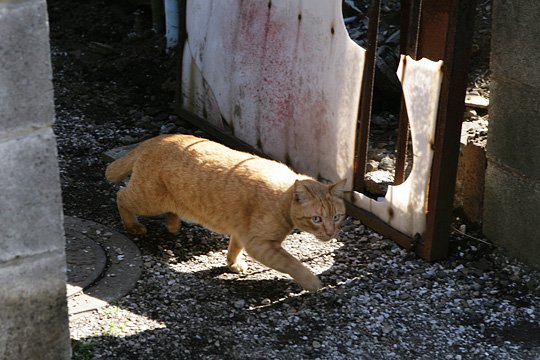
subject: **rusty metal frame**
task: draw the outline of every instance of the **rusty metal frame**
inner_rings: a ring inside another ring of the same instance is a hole
[[[448,251],[448,241],[459,149],[459,140],[464,109],[468,62],[472,40],[475,0],[402,0],[401,45],[402,53],[410,56],[414,59],[425,57],[435,61],[443,59],[443,79],[439,103],[434,147],[434,156],[429,187],[428,200],[427,227],[423,236],[414,238],[398,231],[371,213],[356,206],[351,202],[347,202],[347,210],[350,215],[358,218],[369,227],[393,240],[404,248],[413,250],[424,259],[433,260],[444,258]],[[380,0],[372,0],[369,12],[368,42],[359,110],[360,117],[357,132],[357,139],[354,166],[354,190],[362,192],[364,188],[364,180],[367,155],[375,66],[375,59],[380,8]],[[229,146],[268,157],[253,147],[181,108],[182,92],[181,85],[183,52],[188,35],[186,28],[186,0],[179,0],[180,10],[180,39],[178,49],[178,73],[177,113],[185,120],[201,128],[222,141]],[[404,181],[407,145],[409,135],[406,109],[402,102],[397,148],[396,185]]]
[[[471,45],[475,4],[475,0],[402,0],[402,40],[401,42],[402,52],[416,59],[424,57],[435,61],[443,59],[443,78],[439,103],[435,139],[433,145],[434,155],[429,186],[427,221],[426,230],[421,238],[413,238],[397,231],[368,212],[350,204],[348,209],[352,215],[358,217],[369,226],[387,236],[406,248],[414,248],[417,254],[427,260],[437,260],[447,256],[451,218],[459,149],[459,140],[464,109],[464,101],[467,82],[467,71]],[[409,133],[406,109],[402,101],[397,147],[396,179],[395,184],[405,181],[405,168]],[[366,176],[358,166],[355,183],[363,184],[356,179]],[[360,132],[366,125],[360,124]],[[375,0],[371,6],[378,6]],[[354,190],[361,191],[363,187],[359,187]],[[361,107],[360,112],[367,111]]]
[[[380,0],[373,0],[369,9],[368,14],[369,19],[366,48],[366,53],[359,107],[359,122],[357,127],[356,136],[354,167],[354,188],[356,191],[363,192],[365,188],[364,176],[357,176],[361,173],[364,174],[366,166],[368,147],[373,93],[376,62],[376,54],[381,2]]]
[[[472,38],[476,0],[432,0],[423,2],[422,9],[423,15],[421,19],[419,43],[418,51],[420,56],[432,59],[444,59],[443,76],[435,137],[435,148],[429,188],[427,224],[424,240],[417,248],[417,252],[421,257],[432,260],[446,257],[449,243],[449,235],[453,206],[453,200],[459,152],[459,142],[465,106],[465,98],[467,83],[467,72],[472,44]],[[442,30],[439,18],[444,19]]]

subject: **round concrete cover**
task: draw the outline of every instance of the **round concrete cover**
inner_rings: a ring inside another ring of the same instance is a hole
[[[109,228],[91,221],[65,216],[64,225],[66,237],[66,249],[68,282],[67,287],[69,315],[75,315],[84,312],[94,310],[118,299],[127,294],[135,285],[141,274],[142,264],[140,252],[134,243],[123,235]]]
[[[87,288],[92,284],[100,277],[104,270],[107,262],[107,255],[101,246],[95,241],[72,229],[65,228],[66,244],[67,278],[67,296],[69,297]]]

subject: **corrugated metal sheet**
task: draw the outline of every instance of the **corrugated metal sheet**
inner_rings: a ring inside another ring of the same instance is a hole
[[[182,107],[222,129],[232,131],[235,136],[276,159],[288,164],[298,171],[323,179],[334,181],[347,177],[351,187],[357,115],[365,51],[350,39],[343,23],[340,0],[277,0],[269,1],[197,0],[187,2],[186,23],[188,37],[184,50],[182,88]]]

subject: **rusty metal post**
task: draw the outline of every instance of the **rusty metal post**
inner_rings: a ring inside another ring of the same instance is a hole
[[[359,108],[359,123],[357,127],[354,167],[354,190],[363,192],[365,188],[365,183],[364,178],[367,159],[367,153],[369,142],[369,132],[371,115],[373,91],[376,61],[376,54],[379,20],[381,4],[381,0],[372,0],[368,14],[369,20],[368,27],[366,56],[365,60]]]
[[[443,78],[439,103],[436,130],[434,142],[434,154],[428,196],[428,207],[426,231],[423,238],[423,242],[417,247],[417,253],[422,257],[428,260],[435,260],[445,257],[448,251],[449,235],[458,158],[459,152],[459,142],[464,110],[464,103],[467,81],[467,72],[471,46],[475,6],[475,0],[423,0],[421,22],[418,46],[418,56],[436,60],[443,59]]]
[[[187,40],[188,36],[187,31],[186,16],[187,8],[187,0],[179,0],[179,17],[180,15],[179,24],[179,39],[176,51],[177,57],[177,84],[175,97],[175,101],[177,113],[182,109],[183,95],[182,81],[183,73],[183,64],[184,50]]]

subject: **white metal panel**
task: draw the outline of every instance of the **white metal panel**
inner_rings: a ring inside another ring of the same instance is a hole
[[[188,0],[187,5],[187,26],[188,40],[184,51],[182,84],[183,88],[183,107],[195,113],[218,127],[222,127],[222,118],[233,130],[235,136],[303,173],[333,181],[347,177],[351,187],[358,106],[365,52],[349,38],[343,22],[340,0],[275,0],[269,1],[243,0]]]
[[[442,61],[435,62],[425,59],[414,61],[409,57],[402,56],[398,73],[403,87],[403,91],[409,119],[414,159],[412,170],[405,182],[397,186],[389,186],[384,200],[377,201],[357,192],[353,194],[355,204],[371,212],[396,229],[410,236],[424,233],[426,225],[427,201],[427,196],[433,156],[433,148],[441,82],[442,82]]]

